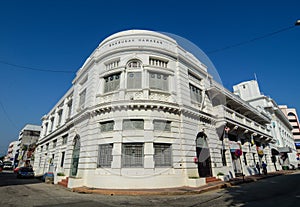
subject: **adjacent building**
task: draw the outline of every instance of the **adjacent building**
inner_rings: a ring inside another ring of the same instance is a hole
[[[297,166],[296,151],[293,135],[294,129],[290,123],[287,117],[280,109],[276,102],[271,98],[262,94],[259,88],[257,80],[252,80],[243,82],[234,86],[233,87],[235,94],[253,106],[263,114],[271,118],[271,122],[268,126],[271,130],[273,139],[275,140],[275,143],[271,145],[272,151],[272,161],[276,169],[284,169],[293,168]]]
[[[90,187],[127,189],[128,188],[160,188],[186,186],[199,186],[205,184],[207,178],[223,174],[225,179],[243,175],[256,174],[255,162],[271,162],[272,143],[277,142],[273,138],[270,126],[272,118],[224,88],[208,72],[209,66],[189,52],[172,37],[156,32],[143,30],[130,30],[114,34],[103,40],[78,71],[70,89],[42,119],[42,129],[35,155],[34,167],[37,175],[50,171],[68,176],[68,187],[86,186]],[[272,165],[268,165],[270,171],[274,170]]]
[[[289,108],[285,105],[281,105],[283,106],[279,106],[279,107],[288,119],[293,128],[292,131],[295,144],[295,145],[297,152],[297,156],[298,164],[299,166],[300,148],[300,126],[298,116],[295,108]]]
[[[10,162],[15,163],[17,154],[18,146],[18,141],[14,141],[10,143],[8,147],[7,154],[4,159],[4,161],[12,161]]]
[[[19,135],[18,144],[17,155],[16,166],[26,166],[33,165],[34,159],[34,153],[36,146],[36,144],[39,138],[41,130],[41,126],[29,124],[28,124],[24,126],[24,128],[20,131]]]

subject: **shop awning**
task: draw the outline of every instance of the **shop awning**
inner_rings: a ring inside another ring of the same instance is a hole
[[[281,153],[291,153],[292,152],[291,148],[287,147],[278,147],[278,151]]]

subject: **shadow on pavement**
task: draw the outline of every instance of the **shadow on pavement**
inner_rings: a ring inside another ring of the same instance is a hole
[[[13,173],[13,171],[2,171],[0,174],[0,187],[6,186],[17,185],[23,185],[28,184],[41,183],[42,181],[38,179],[34,178],[17,178],[16,174]]]

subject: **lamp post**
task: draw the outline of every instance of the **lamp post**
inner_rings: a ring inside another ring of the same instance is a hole
[[[300,19],[295,22],[295,26],[300,26]]]

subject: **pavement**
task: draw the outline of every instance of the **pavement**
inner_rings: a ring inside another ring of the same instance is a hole
[[[228,181],[220,181],[212,182],[202,186],[198,187],[190,187],[186,186],[174,188],[149,189],[103,189],[97,188],[81,187],[73,188],[71,191],[81,193],[90,194],[95,193],[93,194],[112,195],[110,196],[117,195],[180,195],[199,194],[215,190],[234,186],[246,183],[254,182],[259,180],[282,175],[291,174],[296,172],[296,170],[279,170],[281,171],[271,172],[266,175],[254,175],[234,178]]]

